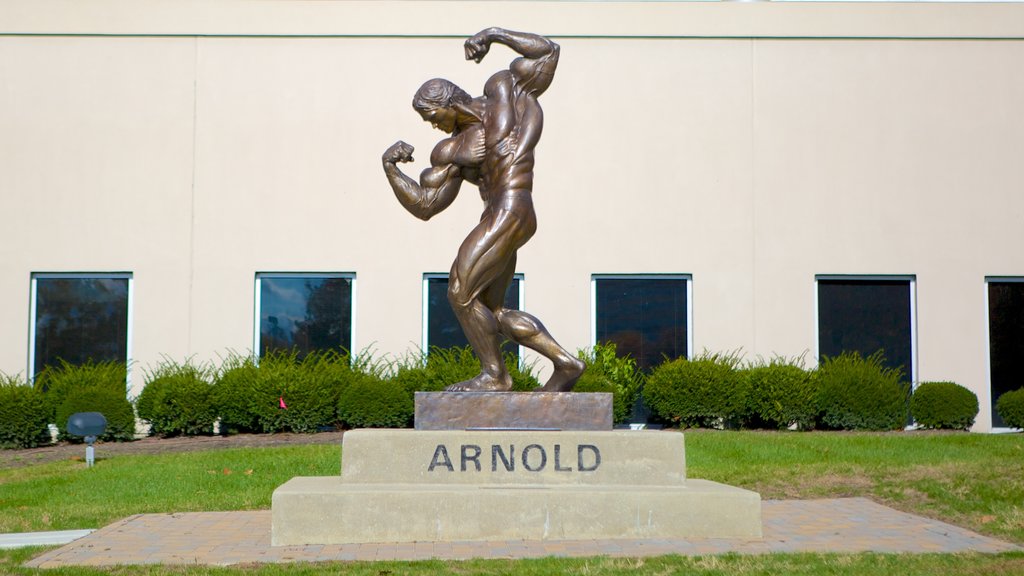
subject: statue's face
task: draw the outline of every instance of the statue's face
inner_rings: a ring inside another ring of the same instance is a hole
[[[452,108],[439,107],[427,110],[418,111],[425,121],[429,122],[433,127],[441,130],[449,134],[455,132],[457,112]]]

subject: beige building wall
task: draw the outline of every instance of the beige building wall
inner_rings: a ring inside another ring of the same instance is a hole
[[[11,374],[28,369],[30,277],[37,272],[132,272],[132,354],[140,368],[166,357],[207,359],[253,347],[256,272],[352,272],[356,274],[355,348],[397,355],[422,344],[422,273],[447,271],[457,246],[479,216],[477,191],[468,185],[451,209],[425,224],[402,211],[379,168],[380,153],[398,138],[417,146],[416,174],[439,138],[408,104],[420,82],[442,75],[477,95],[487,76],[511,60],[512,52],[496,46],[480,66],[462,60],[463,38],[492,24],[550,34],[563,46],[558,76],[542,100],[547,119],[535,174],[539,232],[520,253],[519,271],[525,275],[525,303],[569,349],[590,345],[592,273],[676,273],[691,274],[694,351],[741,349],[749,356],[816,354],[815,274],[907,275],[916,277],[917,380],[954,380],[975,390],[982,406],[976,429],[989,430],[985,276],[1024,276],[1024,165],[1020,161],[1024,133],[1024,5],[922,5],[514,2],[17,1],[0,3],[0,201],[6,217],[0,233],[0,370]]]

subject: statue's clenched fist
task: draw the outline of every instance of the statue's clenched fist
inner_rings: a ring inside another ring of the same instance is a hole
[[[410,162],[414,160],[412,155],[414,151],[413,146],[403,141],[398,141],[387,149],[382,156],[382,162],[389,163]]]

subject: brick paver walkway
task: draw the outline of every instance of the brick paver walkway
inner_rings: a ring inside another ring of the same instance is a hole
[[[1019,546],[991,538],[945,523],[897,511],[862,498],[803,501],[763,501],[763,540],[693,539],[689,540],[665,539],[391,543],[271,547],[270,542],[271,511],[213,512],[138,515],[119,521],[65,546],[43,554],[26,565],[45,568],[80,565],[148,564],[152,563],[229,565],[234,563],[346,560],[414,560],[418,559],[521,558],[552,556],[646,556],[668,554],[701,555],[731,552],[750,554],[781,552],[903,552],[912,553],[973,551],[991,553],[1024,550]]]

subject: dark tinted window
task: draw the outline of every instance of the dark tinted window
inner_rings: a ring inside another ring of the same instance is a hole
[[[468,346],[468,342],[447,299],[448,277],[427,277],[427,296],[428,300],[427,321],[427,339],[426,346],[428,353],[430,348],[436,347],[443,348]],[[516,277],[505,293],[504,308],[520,310],[519,296],[520,292],[520,278]],[[511,342],[506,341],[503,345],[503,350],[518,357],[518,346]]]
[[[259,349],[261,353],[273,350],[297,350],[301,357],[316,350],[349,350],[351,346],[352,279],[341,277],[277,277],[263,276],[260,280],[260,340]]]
[[[36,375],[47,365],[58,365],[61,359],[76,365],[89,361],[100,362],[108,361],[127,362],[128,301],[129,281],[127,277],[113,278],[66,277],[37,277],[36,282],[36,303],[33,371]]]
[[[993,425],[999,427],[1006,425],[995,410],[995,403],[1003,393],[1017,389],[1024,385],[1024,282],[989,282],[989,325],[992,413]]]
[[[636,360],[640,368],[646,369],[659,365],[665,357],[672,359],[687,356],[687,280],[678,278],[596,278],[595,283],[596,298],[595,321],[597,343],[614,342],[620,354],[628,354]]]
[[[818,280],[818,309],[819,351],[822,356],[837,356],[846,351],[855,351],[867,356],[883,349],[888,367],[904,369],[904,380],[910,381],[912,374],[911,295],[909,280],[829,280]]]

